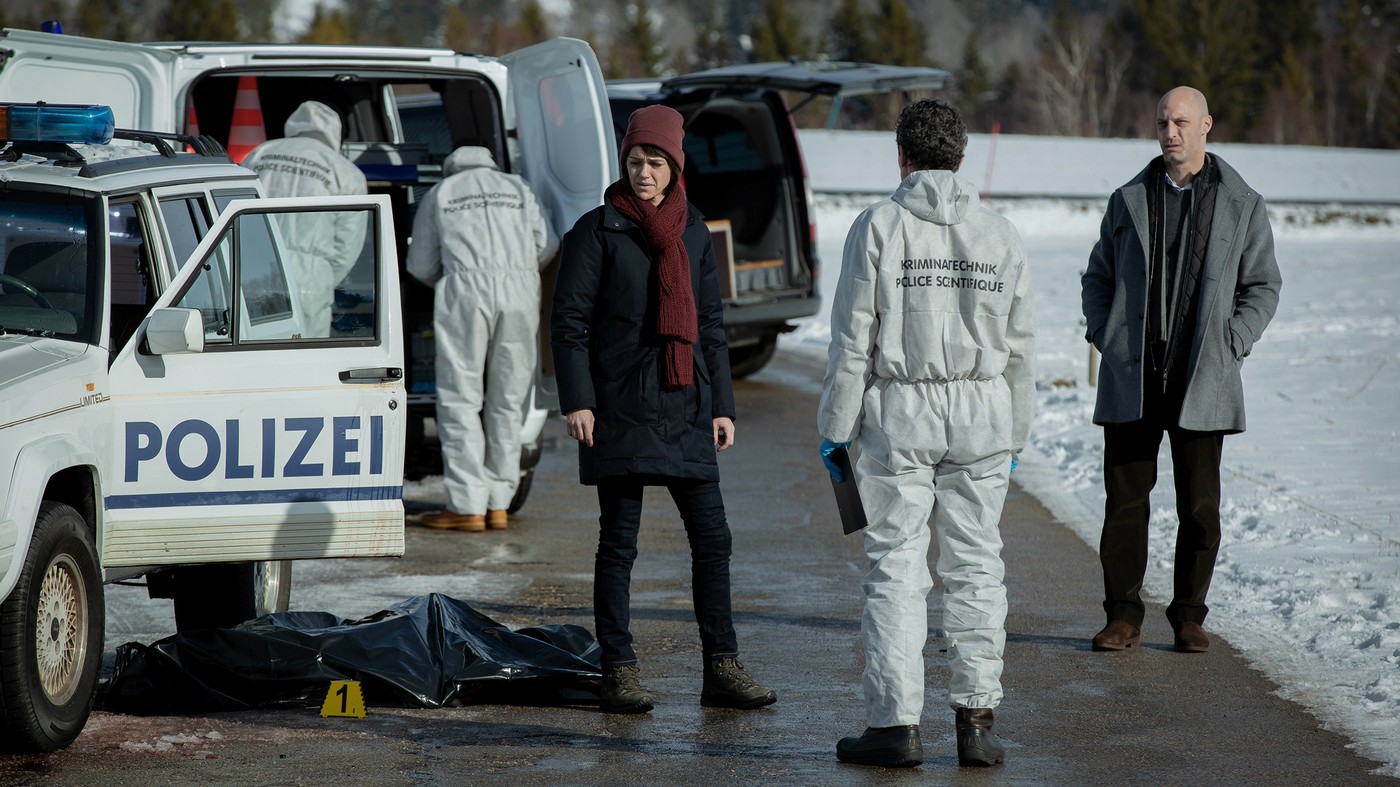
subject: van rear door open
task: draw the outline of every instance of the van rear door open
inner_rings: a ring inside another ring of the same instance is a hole
[[[48,102],[70,104],[98,104],[112,107],[116,127],[166,131],[174,129],[174,104],[163,99],[171,94],[177,57],[173,53],[148,46],[21,30],[0,29],[0,100],[8,102]]]

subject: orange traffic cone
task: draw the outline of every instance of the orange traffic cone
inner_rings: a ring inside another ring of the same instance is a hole
[[[256,76],[240,76],[238,84],[227,149],[231,159],[235,162],[241,162],[253,148],[266,141],[265,129],[257,91]]]

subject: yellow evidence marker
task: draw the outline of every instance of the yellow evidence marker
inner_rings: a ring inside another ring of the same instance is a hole
[[[321,710],[321,716],[326,717],[337,716],[344,717],[365,718],[366,713],[360,681],[332,681]]]

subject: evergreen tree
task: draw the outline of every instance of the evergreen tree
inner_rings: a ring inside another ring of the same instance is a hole
[[[750,56],[754,62],[782,61],[794,58],[805,59],[811,55],[811,44],[802,34],[800,20],[792,11],[785,0],[765,0],[761,13],[754,18],[751,28],[752,49]]]
[[[660,76],[666,71],[668,54],[662,39],[649,0],[637,0],[626,8],[621,43],[631,51],[634,68],[631,75]]]
[[[159,36],[165,40],[208,41],[239,41],[238,16],[232,0],[175,0],[168,5],[159,30]]]
[[[833,59],[842,61],[869,62],[877,60],[870,31],[872,16],[865,9],[861,0],[842,0],[830,20],[831,38],[831,46],[830,53]]]
[[[964,56],[961,66],[956,72],[956,79],[954,89],[960,111],[970,130],[982,131],[990,129],[990,119],[986,117],[983,109],[994,97],[994,83],[988,67],[981,55],[980,39],[975,27],[968,35],[964,48]]]
[[[527,45],[547,40],[551,37],[548,20],[537,0],[526,0],[521,10],[516,26],[520,37]]]
[[[929,61],[926,50],[927,35],[923,26],[910,13],[906,0],[878,0],[874,22],[874,50],[880,62],[905,66],[926,65]]]
[[[318,2],[313,12],[313,16],[306,29],[297,39],[297,43],[324,44],[347,44],[356,42],[345,12],[342,8],[327,8]]]
[[[701,29],[697,35],[693,61],[696,70],[704,70],[733,64],[736,59],[736,51],[732,41],[723,26],[715,26]]]
[[[473,52],[482,50],[482,39],[478,34],[481,28],[480,20],[473,17],[461,2],[449,4],[443,11],[442,25],[444,46],[458,52]]]
[[[113,4],[106,0],[80,0],[77,8],[74,28],[70,32],[81,36],[121,41],[132,41],[135,26],[133,18],[133,10],[128,4]]]
[[[334,33],[349,36],[343,43],[370,44],[381,44],[400,43],[394,39],[389,9],[386,5],[390,0],[341,0],[337,9],[334,0],[317,0],[318,7],[324,2],[327,6],[327,12],[334,11],[338,14],[338,22],[345,29]]]
[[[280,0],[236,0],[236,5],[241,24],[242,40],[268,42],[275,40],[274,18],[280,4]]]
[[[1220,3],[1215,0],[1133,0],[1133,10],[1139,18],[1139,24],[1134,26],[1144,37],[1136,43],[1145,56],[1140,61],[1152,64],[1142,87],[1159,95],[1176,86],[1186,84],[1200,89],[1207,97],[1214,120],[1213,135],[1224,140],[1241,140],[1260,113],[1263,101],[1259,68],[1261,49],[1258,3],[1254,0]]]

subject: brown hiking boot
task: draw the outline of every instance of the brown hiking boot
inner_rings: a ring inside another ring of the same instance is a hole
[[[491,530],[506,530],[508,527],[508,512],[503,509],[488,509],[486,514],[485,521],[487,528]]]
[[[737,657],[730,656],[705,660],[701,700],[702,706],[741,709],[754,709],[773,704],[777,699],[775,691],[757,684],[746,672]]]
[[[648,713],[654,706],[654,700],[651,694],[641,686],[639,679],[639,669],[635,664],[604,668],[600,692],[600,709],[606,713],[627,714]]]
[[[419,520],[424,526],[437,529],[452,529],[470,532],[483,532],[486,528],[486,521],[484,515],[467,515],[459,514],[447,508],[437,512],[424,513]]]
[[[1185,653],[1203,653],[1208,651],[1210,640],[1199,623],[1187,621],[1175,628],[1174,647],[1175,651]]]
[[[1092,638],[1092,651],[1118,651],[1130,649],[1136,647],[1140,641],[1140,631],[1139,627],[1122,620],[1112,620]]]

